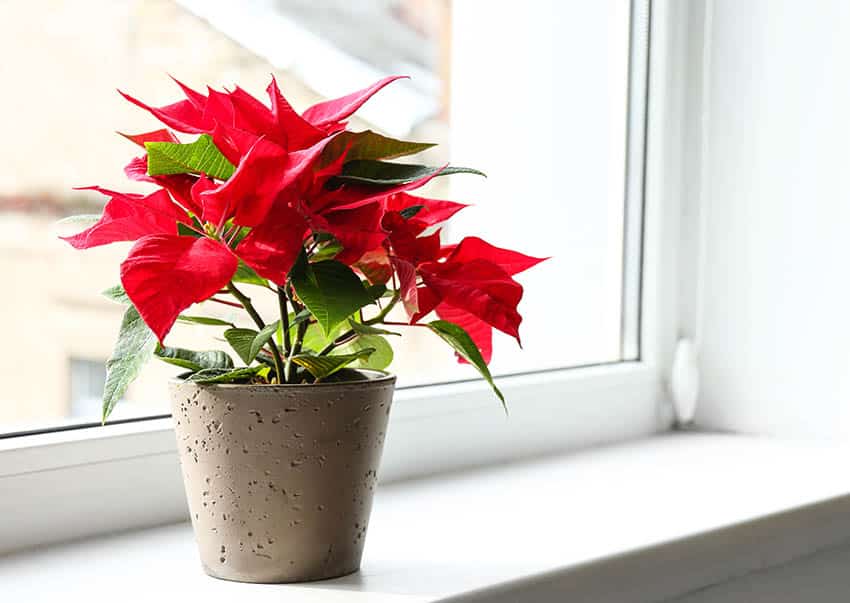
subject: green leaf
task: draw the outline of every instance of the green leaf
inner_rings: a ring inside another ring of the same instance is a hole
[[[250,284],[267,287],[270,287],[268,280],[261,277],[250,267],[239,259],[237,270],[232,279],[235,282]]]
[[[349,318],[349,323],[352,330],[361,335],[394,335],[399,336],[402,334],[399,333],[379,328],[369,325],[363,324]]]
[[[373,302],[378,299],[384,296],[387,291],[386,284],[378,283],[366,286],[367,293],[371,298]]]
[[[408,220],[413,217],[423,209],[425,205],[415,205],[403,209],[399,212],[402,217],[406,220]]]
[[[223,180],[227,179],[235,172],[235,167],[216,147],[210,135],[202,134],[198,139],[191,143],[186,144],[166,142],[146,142],[145,147],[148,154],[148,174],[152,176],[188,173],[204,173],[211,177]]]
[[[343,247],[340,242],[334,239],[320,247],[320,248],[311,255],[311,261],[315,262],[332,259],[342,251]]]
[[[258,334],[255,338],[250,349],[251,361],[255,358],[259,352],[270,340],[278,329],[279,321],[276,321],[265,326]]]
[[[183,236],[190,236],[196,238],[200,238],[202,235],[196,230],[181,222],[178,222],[177,225],[178,235]]]
[[[344,355],[356,353],[363,350],[370,349],[375,350],[368,357],[360,358],[352,363],[352,366],[356,368],[366,368],[380,370],[384,370],[391,364],[394,354],[391,346],[383,336],[375,334],[369,335],[361,335],[350,342],[336,349],[336,353]]]
[[[370,130],[359,132],[343,132],[332,139],[325,147],[319,162],[321,168],[329,165],[347,150],[345,161],[389,159],[415,154],[436,146],[434,143],[423,143],[399,140],[383,136]]]
[[[117,403],[122,397],[130,384],[138,375],[144,365],[152,357],[157,346],[157,338],[144,322],[134,306],[129,305],[125,311],[119,331],[118,337],[111,356],[106,364],[107,375],[103,394],[102,415],[102,423],[106,421]]]
[[[259,332],[255,330],[246,328],[233,328],[226,330],[223,334],[226,340],[246,364],[250,364],[257,356],[262,348],[267,344],[274,334],[278,327],[278,321],[267,325]]]
[[[317,323],[312,323],[308,326],[303,339],[302,345],[302,349],[318,352],[326,347],[332,341],[341,335],[348,326],[346,322],[340,322],[327,336]]]
[[[393,185],[406,183],[439,173],[438,176],[444,176],[461,173],[468,173],[486,176],[483,172],[470,168],[448,166],[444,168],[410,164],[406,164],[369,160],[354,160],[344,164],[340,175],[335,177],[334,181],[359,183],[375,185]]]
[[[112,301],[125,305],[131,305],[131,302],[124,289],[121,284],[117,284],[101,292],[103,296]]]
[[[344,367],[361,358],[370,356],[375,350],[373,348],[364,348],[353,353],[342,355],[319,356],[307,354],[299,354],[293,358],[293,362],[303,367],[315,377],[317,381],[329,376]]]
[[[226,340],[237,354],[246,364],[250,363],[250,354],[252,345],[254,340],[258,334],[258,331],[247,328],[234,328],[225,330],[223,334]]]
[[[194,371],[214,368],[219,369],[231,369],[234,365],[232,358],[226,353],[222,351],[216,350],[196,352],[191,350],[177,348],[157,346],[155,354],[160,359],[168,363]]]
[[[503,395],[495,384],[491,374],[478,348],[465,330],[456,324],[447,321],[437,320],[427,324],[428,327],[445,341],[464,359],[474,366],[490,385],[501,402],[507,413],[507,407]]]
[[[253,366],[251,367],[242,367],[234,369],[218,369],[214,368],[204,369],[193,374],[186,378],[186,381],[205,384],[248,382],[256,375],[263,371],[264,367],[260,366]]]
[[[177,319],[178,321],[183,323],[204,325],[211,326],[228,326],[236,328],[234,324],[228,321],[210,317],[199,316],[179,315]]]
[[[373,302],[375,298],[364,287],[362,282],[349,267],[335,260],[330,260],[309,264],[303,252],[290,273],[292,283],[299,298],[315,317],[325,334],[329,335],[333,329],[359,309]]]

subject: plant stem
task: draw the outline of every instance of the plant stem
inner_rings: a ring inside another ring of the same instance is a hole
[[[242,309],[244,307],[239,304],[220,299],[213,297],[208,300],[210,301],[225,305]]]
[[[288,304],[284,288],[278,286],[277,291],[278,302],[281,319],[281,324],[283,335],[283,355],[287,357],[284,367],[284,381],[290,383],[291,364],[289,356],[292,347],[291,343]]]
[[[298,325],[296,336],[289,355],[287,359],[287,364],[291,364],[293,358],[301,352],[303,339],[309,326],[309,322],[305,321]]]
[[[397,303],[400,298],[400,294],[397,289],[390,301],[377,315],[370,319],[363,321],[363,324],[372,325],[383,322],[384,319]]]
[[[349,330],[341,335],[331,342],[326,345],[318,354],[320,356],[326,355],[335,348],[348,342],[354,339],[357,335],[353,330]]]
[[[250,299],[243,293],[231,282],[227,286],[229,292],[239,301],[260,330],[266,326],[262,318],[252,304]],[[269,345],[273,356],[278,383],[283,383],[283,361],[279,349],[273,337],[269,341]]]

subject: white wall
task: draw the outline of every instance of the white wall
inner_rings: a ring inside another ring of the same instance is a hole
[[[850,2],[843,0],[718,0],[709,2],[707,40],[710,45],[702,107],[694,107],[693,119],[707,119],[700,178],[704,200],[706,243],[702,269],[703,285],[699,327],[703,389],[696,422],[706,427],[792,436],[841,436],[847,433],[850,402],[850,273],[850,70]]]

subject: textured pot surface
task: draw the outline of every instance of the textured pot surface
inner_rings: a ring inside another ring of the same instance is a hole
[[[170,385],[174,420],[189,507],[204,570],[214,577],[247,582],[293,582],[326,579],[350,573],[359,568],[396,377],[373,371],[363,371],[370,380],[312,385],[200,385],[174,380]]]

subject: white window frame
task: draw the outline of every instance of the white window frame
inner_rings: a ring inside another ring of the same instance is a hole
[[[623,362],[502,377],[496,380],[512,404],[507,418],[484,383],[476,381],[400,389],[396,394],[382,467],[382,482],[651,435],[669,429],[671,418],[664,383],[676,339],[678,229],[683,98],[687,9],[671,0],[633,0],[632,38],[633,52],[630,79],[648,81],[647,87],[630,85],[630,116],[627,197],[643,201],[627,203],[627,212],[640,212],[643,220],[626,220],[624,299],[639,299],[639,305],[624,304],[624,327],[638,324],[640,343],[624,341]],[[118,530],[149,526],[188,518],[171,419],[164,418],[0,439],[0,552]]]

